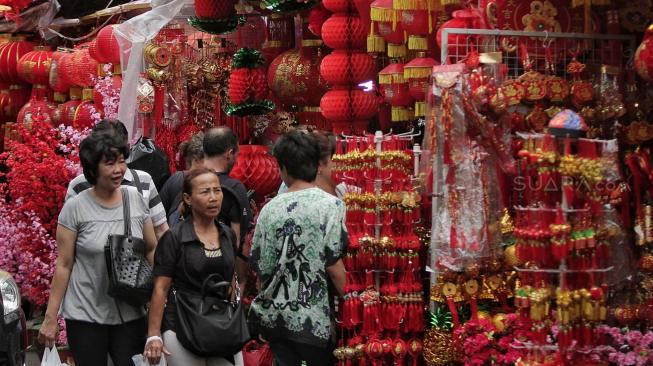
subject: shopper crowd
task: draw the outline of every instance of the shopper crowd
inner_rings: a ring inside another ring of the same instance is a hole
[[[159,192],[149,173],[128,168],[129,146],[126,130],[121,122],[105,120],[96,125],[79,147],[83,174],[70,181],[65,204],[60,212],[56,234],[58,257],[48,305],[38,339],[52,348],[58,332],[57,316],[65,318],[69,345],[77,366],[107,366],[109,356],[115,366],[133,365],[132,356],[142,354],[147,364],[159,365],[163,357],[170,366],[243,365],[242,347],[249,340],[268,343],[277,366],[333,365],[334,330],[331,298],[342,294],[345,286],[345,270],[341,258],[348,241],[345,223],[345,205],[339,198],[348,187],[336,186],[331,179],[331,157],[335,151],[335,138],[318,132],[292,131],[280,137],[271,150],[278,163],[283,184],[278,194],[264,205],[254,224],[248,191],[243,184],[229,175],[238,157],[238,136],[227,127],[214,128],[192,137],[179,147],[187,169],[171,175]],[[240,297],[250,270],[255,274],[257,294],[246,313]],[[147,300],[139,301],[144,292]]]

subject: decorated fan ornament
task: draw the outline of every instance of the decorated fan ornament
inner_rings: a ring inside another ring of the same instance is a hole
[[[248,48],[240,48],[234,55],[232,62],[232,69],[229,81],[229,102],[224,111],[229,115],[245,116],[248,115],[259,115],[267,113],[275,108],[274,103],[266,98],[268,95],[267,80],[265,71],[262,66],[265,61],[260,51]]]
[[[567,136],[574,137],[581,137],[588,129],[588,128],[583,118],[575,112],[569,109],[565,109],[554,116],[550,121],[548,127],[548,133],[557,136],[563,137]]]

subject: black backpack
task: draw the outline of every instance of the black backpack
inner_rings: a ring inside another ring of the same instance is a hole
[[[147,172],[152,178],[154,184],[159,191],[167,179],[171,176],[170,165],[170,161],[166,153],[156,147],[154,141],[146,137],[141,137],[136,144],[133,145],[130,150],[130,155],[127,162],[129,168],[136,169]]]

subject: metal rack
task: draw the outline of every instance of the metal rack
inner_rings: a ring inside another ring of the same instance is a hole
[[[556,75],[563,77],[569,77],[565,71],[567,62],[573,57],[572,53],[577,52],[579,61],[583,62],[589,67],[599,67],[603,64],[618,65],[630,62],[636,49],[636,39],[634,35],[620,35],[544,32],[532,32],[504,30],[443,28],[442,33],[441,64],[456,63],[464,60],[471,50],[475,50],[480,53],[487,52],[501,52],[504,65],[508,66],[507,78],[516,78],[524,71],[520,60],[518,44],[522,41],[526,46],[529,55],[533,61],[533,69],[542,73],[546,72],[545,57],[547,48],[550,48],[553,56],[553,64]]]

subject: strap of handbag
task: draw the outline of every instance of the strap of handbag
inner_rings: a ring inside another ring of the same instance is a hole
[[[128,189],[123,187],[121,189],[123,209],[124,234],[126,236],[131,240],[132,235],[131,230],[131,223],[130,206]],[[123,317],[121,311],[118,301],[114,298],[114,300],[118,313],[120,319],[122,324],[126,323],[125,322]]]
[[[143,195],[140,178],[135,169],[130,169],[133,179],[133,183],[134,183],[139,193],[139,194]]]

